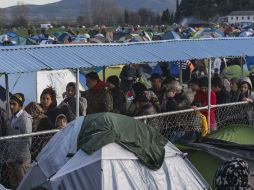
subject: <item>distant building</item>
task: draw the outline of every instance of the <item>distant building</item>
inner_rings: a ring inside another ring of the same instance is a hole
[[[254,23],[254,11],[235,11],[231,12],[227,17],[228,17],[228,23],[232,24],[239,23]]]

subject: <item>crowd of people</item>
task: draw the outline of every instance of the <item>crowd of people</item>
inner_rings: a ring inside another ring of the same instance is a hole
[[[194,75],[188,84],[193,94],[194,99],[187,92],[183,85],[173,77],[167,74],[153,73],[149,79],[151,82],[151,88],[147,88],[143,83],[139,82],[141,74],[136,65],[131,64],[124,67],[119,77],[115,75],[108,77],[105,82],[101,80],[96,72],[91,72],[86,74],[86,79],[88,90],[80,93],[79,104],[79,115],[82,116],[103,112],[112,112],[127,115],[132,117],[182,110],[190,108],[196,109],[208,105],[208,78],[204,72],[199,72],[199,75]],[[54,129],[61,129],[76,118],[76,85],[73,81],[66,85],[66,91],[63,95],[63,101],[57,106],[56,92],[51,86],[43,90],[40,97],[40,103],[32,102],[24,107],[25,98],[22,93],[17,93],[10,96],[10,109],[11,113],[10,117],[3,109],[0,109],[0,124],[1,128],[0,135],[5,136],[15,135]],[[252,94],[252,76],[241,79],[233,78],[229,81],[220,77],[216,72],[211,80],[211,105],[242,101],[253,103],[254,97]],[[21,141],[11,141],[8,147],[8,152],[5,166],[11,188],[15,188],[21,180],[32,161],[30,150],[33,145],[32,138],[25,138]],[[217,114],[212,107],[210,114],[211,129],[215,128],[215,120],[225,119],[223,115]],[[207,120],[208,111],[206,110],[200,112]],[[246,115],[246,123],[249,119]]]

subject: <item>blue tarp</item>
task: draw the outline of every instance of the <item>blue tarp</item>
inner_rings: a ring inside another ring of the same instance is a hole
[[[245,59],[247,66],[249,71],[253,69],[252,68],[254,67],[254,56],[246,56]]]

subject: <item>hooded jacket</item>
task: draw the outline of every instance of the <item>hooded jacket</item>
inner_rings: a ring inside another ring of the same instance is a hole
[[[243,83],[247,83],[249,87],[249,91],[246,93],[240,93],[239,101],[243,101],[244,98],[248,98],[253,100],[254,102],[254,96],[252,92],[252,85],[251,81],[249,77],[245,77],[241,80],[240,85]],[[249,125],[253,125],[253,120],[254,122],[253,117],[254,119],[253,110],[253,104],[248,104],[244,111],[245,111],[246,114],[248,118]]]
[[[254,100],[254,97],[252,93],[252,85],[251,81],[249,77],[245,77],[241,80],[240,85],[243,83],[247,83],[249,87],[249,91],[247,93],[243,93],[241,92],[240,94],[239,101],[243,101],[244,98],[249,98],[253,100]]]

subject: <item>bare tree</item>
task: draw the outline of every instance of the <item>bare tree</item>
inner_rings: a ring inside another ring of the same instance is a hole
[[[4,17],[5,19],[5,14],[4,9],[0,9],[0,26],[3,26],[4,22],[5,22]]]
[[[118,8],[116,0],[106,0],[108,1],[102,0],[92,0],[91,5],[91,12],[94,23],[95,24],[104,24],[108,25],[111,24],[115,24],[118,22],[119,18],[119,17],[123,17],[123,12]]]
[[[89,25],[93,24],[92,13],[92,7],[91,5],[93,0],[85,0],[84,5],[84,24]]]
[[[18,26],[27,27],[28,25],[28,9],[26,5],[25,5],[23,1],[19,1],[17,5],[17,6],[14,7],[12,13],[13,21],[13,25]]]

